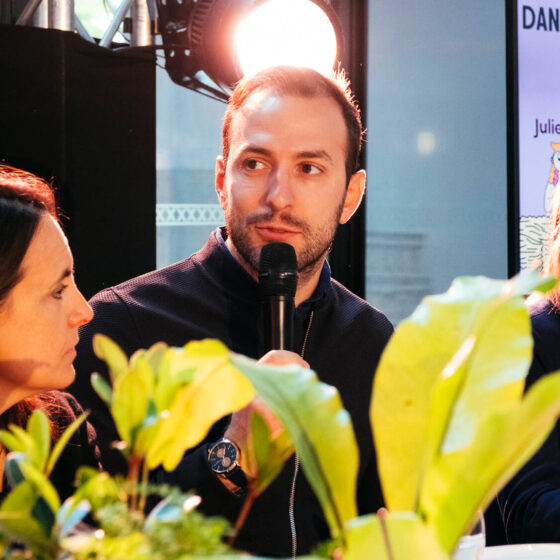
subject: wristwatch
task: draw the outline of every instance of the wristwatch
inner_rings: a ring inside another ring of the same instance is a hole
[[[231,490],[237,495],[244,495],[247,485],[247,479],[239,463],[240,455],[240,451],[236,444],[226,438],[222,438],[209,446],[208,453],[208,462],[213,473],[217,476],[230,482],[236,487]]]

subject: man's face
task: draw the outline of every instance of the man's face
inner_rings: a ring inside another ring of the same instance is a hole
[[[216,188],[225,216],[228,233],[228,245],[238,260],[254,275],[258,269],[260,251],[265,244],[275,241],[287,243],[294,246],[300,271],[304,275],[320,268],[333,240],[338,224],[347,221],[359,204],[364,185],[364,173],[353,175],[347,192],[345,169],[347,133],[341,110],[334,100],[326,97],[309,98],[277,95],[269,91],[261,91],[251,95],[232,119],[230,149],[226,168],[218,157],[216,180]]]

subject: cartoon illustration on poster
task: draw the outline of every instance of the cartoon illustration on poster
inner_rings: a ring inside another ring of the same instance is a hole
[[[560,0],[546,1],[518,1],[518,113],[519,147],[519,195],[520,263],[522,269],[541,266],[546,256],[546,244],[552,195],[559,182],[560,168],[560,73],[551,72],[550,53],[560,50]]]

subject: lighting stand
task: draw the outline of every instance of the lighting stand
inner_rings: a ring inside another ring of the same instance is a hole
[[[74,0],[29,0],[17,20],[16,25],[32,26],[67,31],[76,31],[85,39],[90,42],[95,42],[75,13]],[[123,0],[116,11],[110,24],[99,43],[100,46],[109,48],[115,35],[129,12],[131,16],[132,25],[130,46],[135,47],[152,45],[151,19],[149,5],[150,0]]]

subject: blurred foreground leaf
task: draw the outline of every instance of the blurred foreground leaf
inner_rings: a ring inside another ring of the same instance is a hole
[[[261,399],[278,418],[289,433],[306,475],[320,502],[334,538],[342,532],[344,523],[357,515],[355,498],[359,456],[349,413],[344,409],[339,395],[335,388],[320,382],[314,372],[296,365],[277,367],[262,365],[241,355],[231,354],[232,363],[251,381]]]

